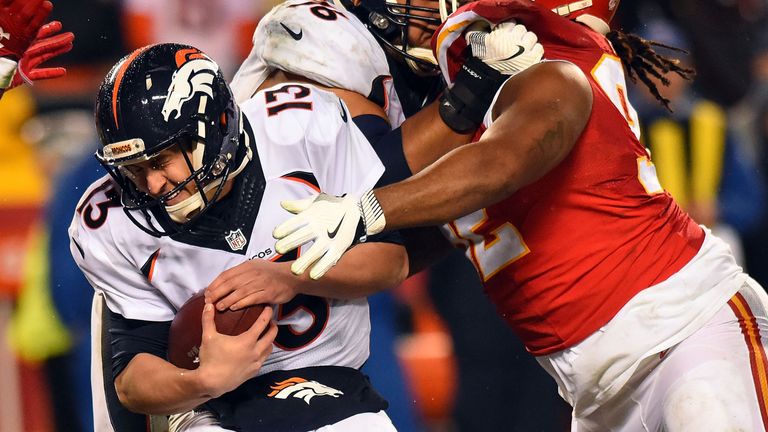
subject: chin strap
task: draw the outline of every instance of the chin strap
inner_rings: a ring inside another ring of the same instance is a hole
[[[170,217],[174,222],[182,224],[187,222],[190,218],[189,215],[201,208],[205,202],[200,191],[199,191],[177,204],[170,206],[166,206],[165,208]],[[212,198],[213,193],[211,193],[213,189],[221,184],[221,179],[217,179],[203,188],[208,199]]]
[[[451,4],[450,5],[450,11],[448,5],[448,0],[439,0],[439,7],[441,22],[445,22],[450,14],[454,13],[458,9],[459,5],[457,0],[450,0]]]
[[[433,69],[405,56],[405,62],[413,72],[420,76],[429,76],[436,75],[437,61],[430,49],[418,47],[412,47],[407,49],[407,54],[427,63],[435,66]],[[401,45],[395,45],[395,47],[401,50],[403,49]]]

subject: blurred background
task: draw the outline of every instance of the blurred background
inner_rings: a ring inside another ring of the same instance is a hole
[[[70,258],[66,230],[83,188],[104,174],[92,155],[97,145],[91,112],[97,86],[113,63],[134,48],[153,42],[181,42],[198,46],[216,59],[229,79],[250,50],[250,37],[260,17],[276,3],[267,0],[57,0],[52,17],[76,34],[75,49],[55,62],[68,68],[67,77],[9,91],[0,103],[0,432],[92,431],[89,373],[89,324],[92,290]],[[768,215],[765,211],[768,163],[768,0],[623,0],[613,27],[684,49],[689,53],[661,50],[698,70],[692,84],[674,77],[662,94],[671,101],[672,113],[665,110],[638,85],[630,96],[642,119],[644,143],[651,149],[662,184],[698,222],[706,225],[728,240],[743,266],[764,286],[768,286]],[[473,270],[458,251],[440,265],[407,281],[401,288],[372,297],[372,356],[364,368],[377,388],[391,401],[390,415],[400,431],[567,431],[570,417],[568,406],[558,398],[555,386],[497,316],[484,295]]]

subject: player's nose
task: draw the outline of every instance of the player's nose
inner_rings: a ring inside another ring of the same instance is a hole
[[[168,181],[163,172],[159,170],[150,169],[145,174],[146,178],[146,182],[148,193],[153,196],[157,197],[163,194],[166,185]]]

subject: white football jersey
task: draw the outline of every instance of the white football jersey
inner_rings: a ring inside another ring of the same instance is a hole
[[[229,233],[226,242],[202,246],[185,243],[166,237],[156,238],[145,233],[132,223],[121,208],[116,185],[108,175],[93,183],[80,201],[69,230],[72,253],[77,263],[95,289],[103,293],[109,309],[129,319],[152,321],[169,321],[188,298],[209,285],[221,272],[250,259],[278,260],[271,229],[292,215],[280,207],[280,200],[310,197],[322,190],[330,194],[361,194],[374,186],[385,169],[365,138],[350,119],[345,104],[333,94],[304,83],[284,83],[259,92],[240,107],[251,125],[254,135],[254,159],[245,170],[262,170],[265,184],[257,212],[247,225]],[[294,300],[275,309],[275,318],[280,327],[273,352],[260,372],[323,365],[333,365],[359,368],[368,357],[370,327],[368,305],[365,299],[346,301],[298,295]]]
[[[276,6],[261,19],[253,35],[253,48],[233,79],[231,86],[238,102],[248,99],[273,70],[277,69],[296,74],[326,86],[350,90],[371,98],[382,105],[393,128],[398,127],[404,120],[401,103],[395,90],[384,51],[364,25],[350,12],[336,7],[328,2],[307,0],[288,0]]]

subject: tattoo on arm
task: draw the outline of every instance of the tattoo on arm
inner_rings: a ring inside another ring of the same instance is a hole
[[[554,153],[559,154],[562,149],[566,146],[566,142],[563,121],[561,120],[552,128],[547,131],[544,135],[535,145],[530,151],[532,152],[537,151],[546,156]]]

